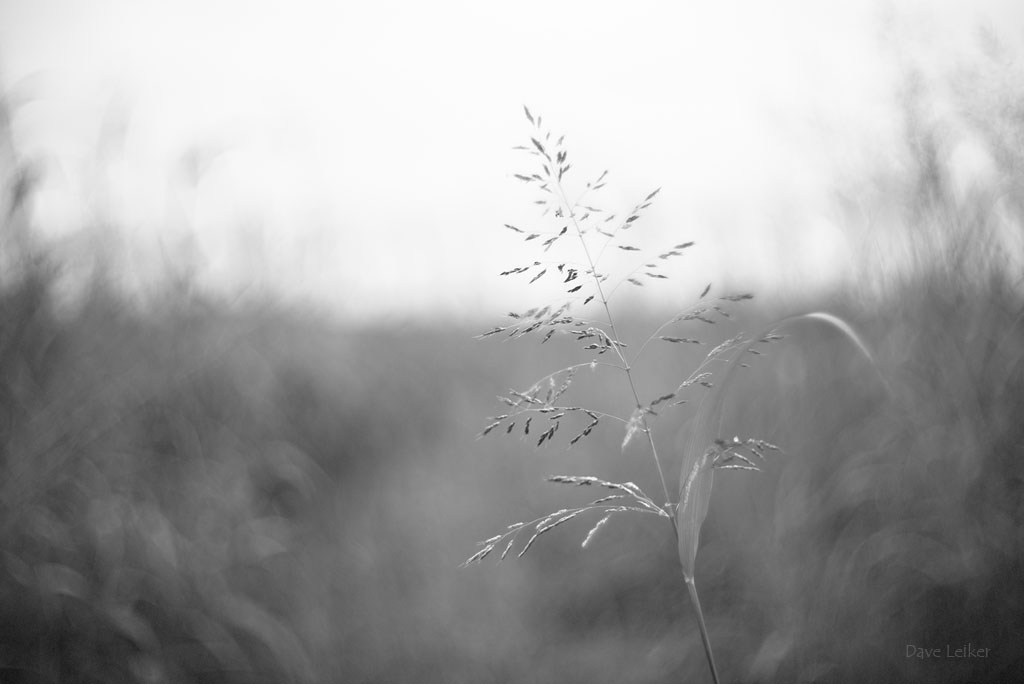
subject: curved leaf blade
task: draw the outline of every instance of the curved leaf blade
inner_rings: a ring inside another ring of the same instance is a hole
[[[689,583],[694,579],[696,557],[699,544],[700,532],[709,507],[713,483],[713,451],[705,451],[702,456],[696,459],[690,468],[681,473],[679,494],[680,500],[676,513],[679,557],[684,576]]]

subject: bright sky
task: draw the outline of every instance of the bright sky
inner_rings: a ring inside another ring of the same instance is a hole
[[[534,256],[500,227],[505,222],[529,223],[531,196],[511,178],[523,159],[510,150],[530,133],[521,106],[525,103],[566,136],[575,167],[588,177],[612,169],[604,206],[624,211],[658,185],[664,189],[644,228],[668,243],[693,239],[699,243],[681,279],[661,292],[671,301],[687,301],[706,280],[773,287],[827,283],[843,272],[844,238],[828,206],[836,170],[867,168],[898,134],[892,95],[903,55],[939,71],[969,53],[983,24],[1019,41],[1024,25],[1024,3],[992,0],[899,3],[736,0],[698,3],[521,1],[516,3],[289,0],[9,0],[0,4],[0,77],[21,104],[13,131],[22,153],[46,160],[47,178],[36,209],[39,222],[52,237],[72,235],[100,211],[127,235],[139,278],[164,259],[185,264],[190,253],[201,255],[197,274],[208,286],[237,291],[245,282],[322,302],[354,315],[393,315],[411,311],[483,316],[529,304],[520,284],[497,278],[497,272]]]

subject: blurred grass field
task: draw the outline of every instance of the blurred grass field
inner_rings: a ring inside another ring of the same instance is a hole
[[[0,298],[0,682],[630,682],[707,681],[706,665],[679,574],[671,529],[652,520],[614,519],[591,547],[579,549],[586,525],[555,529],[521,560],[461,569],[476,540],[574,501],[575,492],[542,482],[550,474],[590,474],[658,489],[650,458],[637,443],[620,453],[621,433],[605,425],[575,448],[539,450],[511,435],[474,439],[499,406],[494,396],[581,358],[571,343],[474,341],[478,331],[443,321],[358,327],[273,301],[228,304],[181,289],[140,308],[97,278],[82,284],[75,307],[60,306],[61,262],[15,230],[28,220],[21,209],[26,191],[15,172],[6,186],[5,273]],[[908,181],[911,264],[900,272],[865,269],[864,286],[808,298],[804,306],[838,313],[858,327],[876,357],[873,367],[835,333],[805,325],[739,376],[725,409],[724,436],[760,437],[783,447],[760,474],[724,473],[719,479],[697,561],[706,615],[724,680],[758,682],[1007,682],[1024,669],[1024,421],[1024,317],[1017,259],[992,241],[988,196],[966,202],[925,172]],[[701,356],[667,344],[650,356],[638,382],[654,392],[679,383]],[[717,334],[758,329],[792,312],[754,303]],[[615,409],[621,379],[596,373],[580,378],[576,390]],[[690,412],[660,418],[659,447],[671,460],[685,438]],[[1008,171],[999,211],[1020,236],[1020,173]],[[954,649],[969,643],[989,657],[927,660],[907,656],[907,647]],[[638,336],[662,321],[637,313],[619,326]]]
[[[4,681],[579,681],[659,681],[704,675],[698,637],[688,618],[669,528],[642,520],[618,519],[590,549],[578,549],[583,530],[564,526],[522,560],[460,570],[476,538],[564,504],[567,494],[541,479],[560,472],[655,478],[641,449],[618,453],[620,435],[608,428],[572,451],[539,451],[516,439],[473,440],[509,380],[568,359],[572,352],[474,342],[470,330],[420,328],[349,330],[284,310],[180,309],[171,313],[131,314],[98,289],[75,317],[57,321],[40,302],[46,283],[41,275],[3,293],[2,591],[0,646]],[[888,384],[829,331],[805,330],[747,372],[729,406],[726,434],[757,435],[785,448],[760,474],[721,476],[698,560],[712,636],[718,642],[724,677],[747,681],[1002,681],[1022,666],[1021,467],[1024,337],[1017,298],[990,289],[968,300],[934,282],[861,323]],[[905,646],[962,642],[991,648],[987,661],[923,662],[905,658]],[[681,413],[661,435],[668,453],[681,442],[686,415]],[[694,360],[663,355],[654,366],[659,373],[684,372]],[[597,378],[590,392],[608,396],[618,390]]]

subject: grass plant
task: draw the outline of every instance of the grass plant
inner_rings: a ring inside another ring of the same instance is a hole
[[[640,386],[635,370],[650,344],[706,345],[700,334],[692,334],[687,327],[708,326],[732,317],[728,307],[754,298],[751,293],[712,295],[709,283],[691,303],[632,347],[617,326],[612,300],[623,285],[640,288],[673,280],[673,267],[695,246],[693,241],[677,242],[652,254],[641,245],[642,218],[661,190],[654,189],[624,215],[609,213],[594,199],[607,184],[607,170],[574,192],[568,182],[572,165],[562,136],[555,137],[527,107],[523,109],[532,130],[528,144],[515,147],[529,156],[534,166],[514,176],[537,194],[533,201],[546,227],[525,229],[508,223],[504,227],[539,249],[536,260],[504,270],[500,276],[528,278],[529,286],[545,278],[557,281],[560,292],[553,303],[509,314],[510,322],[483,333],[480,338],[503,337],[507,339],[538,337],[543,345],[556,336],[567,337],[591,358],[548,374],[522,391],[512,389],[500,398],[506,412],[492,417],[479,437],[500,433],[536,440],[536,447],[554,444],[567,433],[567,447],[573,448],[604,423],[615,423],[623,430],[622,451],[636,438],[644,441],[658,476],[659,497],[651,495],[633,481],[617,482],[593,476],[552,475],[549,482],[603,490],[597,498],[510,526],[479,544],[479,549],[462,564],[468,566],[495,554],[502,561],[512,553],[522,558],[540,536],[574,519],[593,519],[581,545],[587,548],[613,517],[630,513],[666,519],[677,540],[679,561],[713,682],[721,681],[696,584],[696,561],[702,527],[709,510],[715,470],[758,471],[768,454],[779,448],[765,440],[722,435],[722,403],[735,371],[762,354],[765,347],[783,339],[779,328],[802,319],[821,322],[837,329],[870,359],[868,349],[846,321],[822,312],[788,318],[756,335],[735,335],[713,346],[691,373],[652,393]],[[587,370],[619,374],[631,413],[619,415],[569,400],[577,374]],[[654,423],[692,401],[699,407],[679,462],[678,486],[670,491],[666,472],[670,464],[659,452]],[[627,257],[614,262],[612,255]]]

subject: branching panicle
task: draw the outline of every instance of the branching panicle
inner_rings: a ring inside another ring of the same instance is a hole
[[[576,423],[566,446],[572,448],[608,418],[625,425],[622,450],[641,434],[655,464],[665,504],[659,505],[633,482],[618,483],[591,476],[552,476],[548,481],[577,486],[595,486],[613,491],[582,506],[562,509],[531,521],[510,525],[505,532],[485,540],[464,565],[482,561],[498,548],[501,560],[518,547],[518,556],[523,556],[540,536],[569,521],[591,513],[601,513],[581,543],[587,548],[615,514],[630,512],[651,514],[669,519],[680,544],[680,558],[698,615],[706,650],[716,682],[717,675],[692,582],[692,562],[711,487],[711,474],[716,469],[756,470],[767,452],[778,448],[761,440],[716,440],[695,463],[685,464],[678,505],[672,499],[651,425],[663,410],[687,404],[689,393],[721,392],[712,380],[718,364],[745,365],[740,359],[761,353],[754,347],[781,339],[773,332],[749,341],[737,335],[713,347],[693,371],[675,385],[640,397],[633,368],[653,340],[689,347],[703,345],[702,339],[668,330],[673,326],[710,325],[732,316],[725,307],[751,299],[751,294],[728,294],[708,300],[709,283],[692,304],[657,328],[635,351],[618,332],[610,303],[621,284],[643,287],[671,280],[670,266],[678,263],[696,243],[687,240],[663,248],[650,257],[640,245],[642,218],[662,189],[655,189],[624,214],[606,212],[591,199],[607,184],[608,170],[601,173],[570,200],[565,183],[572,168],[563,138],[543,128],[543,119],[523,108],[532,129],[528,144],[515,147],[530,157],[534,167],[514,174],[514,178],[536,191],[534,202],[547,225],[524,227],[503,224],[512,234],[539,247],[542,258],[503,270],[501,276],[524,276],[527,285],[556,282],[563,294],[560,302],[509,314],[511,322],[478,335],[518,338],[537,332],[544,344],[560,333],[591,356],[590,361],[571,365],[545,376],[524,391],[512,390],[499,398],[508,412],[492,418],[479,437],[498,431],[536,439],[536,447],[554,444],[562,422]],[[624,374],[632,410],[628,419],[563,400],[571,394],[576,373],[584,366]],[[579,247],[575,259],[550,260],[547,255],[570,247],[570,241]],[[612,257],[637,260],[624,268],[603,262]],[[599,310],[600,321],[573,312]]]
[[[591,362],[572,365],[549,374],[524,391],[512,390],[499,398],[511,411],[495,418],[481,431],[480,438],[496,431],[528,437],[539,416],[547,422],[534,436],[537,447],[553,444],[563,421],[586,417],[570,435],[567,446],[572,447],[591,434],[607,417],[626,425],[622,448],[626,448],[636,434],[644,435],[659,475],[666,502],[672,500],[649,422],[663,409],[681,406],[689,400],[683,396],[691,387],[705,390],[713,388],[711,367],[744,341],[736,336],[714,347],[694,371],[672,390],[660,392],[654,399],[642,401],[631,368],[654,339],[676,344],[700,345],[704,342],[691,336],[661,335],[671,325],[693,323],[715,324],[714,316],[727,318],[731,316],[720,303],[738,303],[753,298],[750,294],[723,295],[717,302],[705,302],[710,285],[698,296],[698,302],[670,319],[647,338],[631,359],[628,345],[617,332],[609,300],[622,283],[643,286],[640,276],[655,282],[671,279],[664,269],[672,260],[683,256],[696,243],[684,240],[665,248],[625,272],[609,290],[605,286],[615,269],[598,268],[612,247],[617,254],[641,254],[645,250],[624,238],[634,231],[662,189],[653,190],[621,217],[594,205],[590,197],[605,187],[608,171],[602,172],[571,201],[564,184],[571,167],[562,135],[552,141],[552,132],[543,129],[541,117],[535,117],[524,107],[525,116],[534,129],[528,144],[515,147],[532,158],[536,167],[513,175],[518,181],[536,188],[535,205],[542,207],[541,218],[556,221],[554,228],[503,225],[526,242],[537,242],[546,253],[560,241],[574,235],[582,253],[577,260],[538,260],[500,272],[502,276],[528,275],[527,285],[556,276],[567,298],[562,302],[508,314],[513,323],[480,334],[480,339],[499,334],[516,339],[544,329],[540,343],[546,343],[557,333],[567,336],[593,355]],[[558,401],[570,390],[577,371],[584,366],[624,372],[635,408],[629,419]],[[572,314],[573,307],[586,307],[593,301],[603,310],[604,321],[598,322]],[[722,452],[720,468],[745,464],[736,446]],[[615,363],[599,362],[596,358],[609,354],[615,358]],[[591,246],[591,234],[600,244]]]

